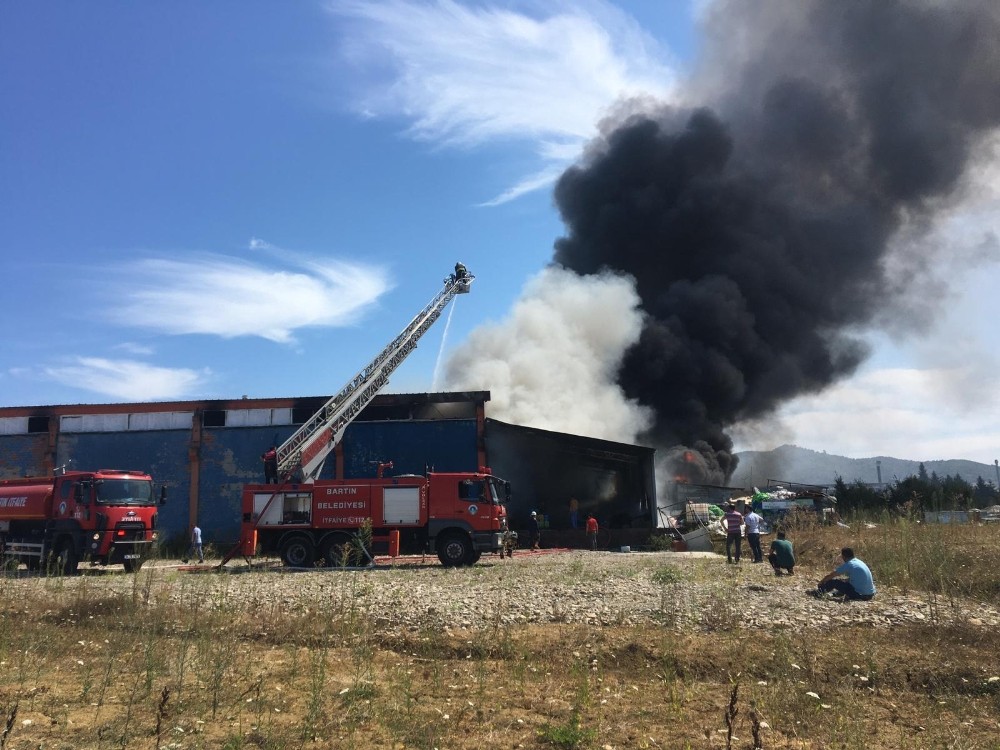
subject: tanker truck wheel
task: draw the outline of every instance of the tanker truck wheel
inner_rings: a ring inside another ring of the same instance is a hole
[[[75,575],[77,571],[78,561],[76,550],[71,540],[63,539],[59,544],[55,552],[49,559],[48,570],[51,575],[63,575],[68,576]]]
[[[312,542],[308,537],[298,535],[289,538],[284,541],[281,546],[280,553],[281,558],[285,565],[289,567],[307,567],[312,566],[314,559],[314,546]]]
[[[437,547],[439,559],[444,566],[451,567],[468,564],[469,557],[473,554],[471,542],[467,536],[461,534],[453,533],[438,542]]]

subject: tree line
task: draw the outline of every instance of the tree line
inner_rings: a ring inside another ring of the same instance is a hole
[[[1000,493],[995,485],[979,476],[973,484],[958,475],[939,477],[936,472],[927,473],[924,463],[920,463],[917,475],[895,480],[891,483],[883,485],[872,485],[856,480],[850,484],[838,477],[835,484],[838,512],[842,514],[860,511],[887,511],[895,513],[921,513],[925,511],[950,510],[968,510],[988,507],[1000,502]]]

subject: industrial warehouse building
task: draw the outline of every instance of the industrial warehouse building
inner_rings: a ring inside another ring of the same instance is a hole
[[[642,530],[657,525],[653,449],[508,424],[485,417],[490,392],[475,392],[379,395],[358,415],[325,465],[320,478],[355,478],[375,475],[379,462],[393,462],[386,475],[422,474],[426,471],[473,471],[483,465],[512,483],[510,511],[513,528],[525,528],[531,509],[541,514],[549,542],[574,541],[587,513],[593,513],[605,528]],[[188,527],[197,520],[208,542],[224,547],[238,541],[242,485],[263,482],[262,453],[272,445],[280,445],[329,399],[325,397],[0,408],[0,479],[49,474],[61,470],[131,469],[144,471],[167,488],[168,502],[160,511],[160,527],[168,541],[186,538]]]

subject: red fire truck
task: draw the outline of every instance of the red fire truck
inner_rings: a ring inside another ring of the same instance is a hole
[[[391,373],[399,366],[454,298],[469,292],[475,277],[459,262],[439,292],[378,355],[275,451],[280,485],[246,485],[242,494],[241,542],[223,558],[221,566],[238,554],[248,559],[258,553],[278,553],[287,566],[365,564],[378,550],[391,553],[433,552],[448,566],[474,564],[484,551],[503,553],[511,549],[515,536],[508,530],[505,503],[509,501],[511,487],[485,467],[470,473],[436,473],[382,477],[383,463],[376,478],[320,480],[321,469],[348,427],[387,382]]]
[[[372,553],[405,554],[435,552],[444,566],[473,565],[484,552],[502,552],[509,540],[505,503],[509,498],[509,483],[494,477],[486,466],[473,473],[440,473],[346,480],[318,480],[312,483],[244,486],[242,501],[241,553],[248,558],[257,553],[278,554],[286,565],[296,567],[320,565],[332,567],[370,563]]]
[[[161,489],[159,501],[154,498],[153,481],[149,475],[136,471],[102,469],[98,471],[70,471],[58,476],[0,480],[0,554],[5,562],[25,563],[30,570],[45,568],[53,572],[69,575],[75,573],[79,562],[88,561],[93,565],[122,564],[129,573],[140,568],[156,538],[157,506],[165,503],[165,488]]]

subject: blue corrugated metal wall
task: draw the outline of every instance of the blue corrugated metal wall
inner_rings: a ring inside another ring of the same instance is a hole
[[[272,445],[282,444],[295,430],[296,426],[203,428],[200,456],[199,493],[199,513],[198,522],[206,542],[222,547],[233,546],[239,539],[242,486],[247,483],[262,483],[264,478],[261,454]],[[182,534],[186,531],[188,508],[186,502],[183,510],[185,522],[179,529]]]
[[[426,467],[440,472],[461,471],[475,471],[477,462],[477,445],[476,424],[475,420],[448,420],[441,421],[383,422],[355,423],[348,428],[344,441],[344,473],[346,478],[375,476],[377,461],[393,461],[392,474],[423,474]]]
[[[0,435],[0,478],[10,479],[37,475],[43,473],[44,457],[48,442],[48,434],[44,433],[30,434]]]

